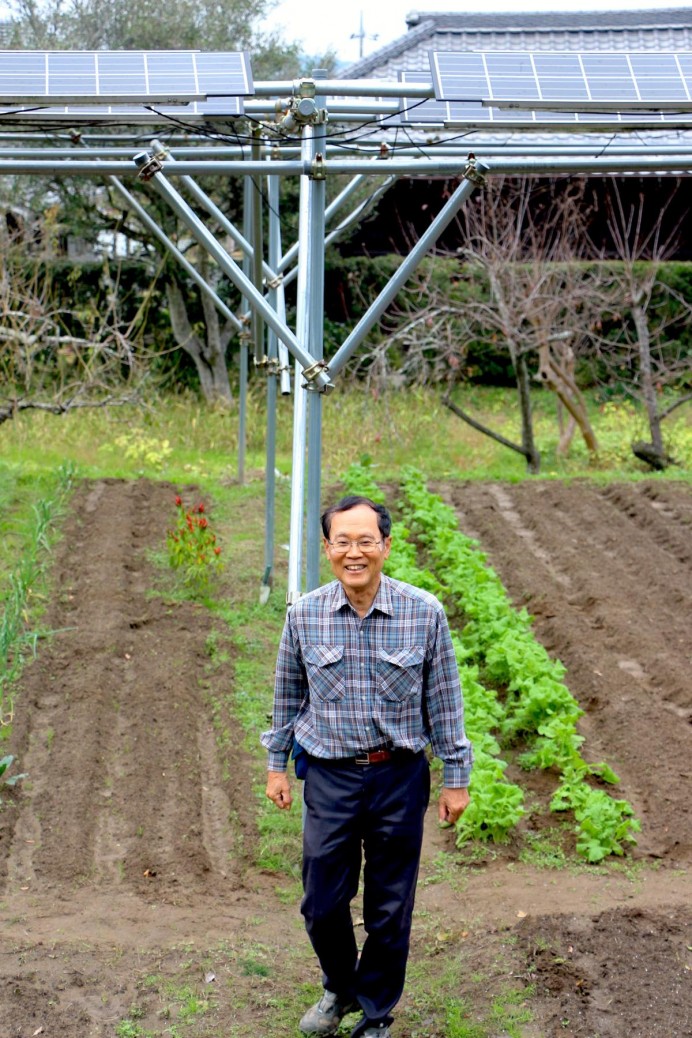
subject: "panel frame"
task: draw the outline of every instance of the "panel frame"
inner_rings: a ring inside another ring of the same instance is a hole
[[[685,52],[663,52],[659,55],[640,51],[493,51],[456,52],[430,50],[428,54],[436,101],[453,103],[474,102],[488,108],[580,113],[621,114],[628,112],[669,113],[677,115],[692,111],[692,54]],[[565,97],[545,97],[544,83],[559,93],[565,91],[565,78],[559,71],[568,65],[576,93]],[[455,78],[441,66],[446,58],[452,58],[460,69]],[[503,80],[510,77],[513,65],[516,85],[522,89],[520,98]],[[658,65],[658,74],[654,77],[645,74],[646,66]],[[467,79],[464,93],[449,80]],[[503,63],[508,69],[503,74]],[[660,71],[661,57],[664,69]]]
[[[159,105],[174,106],[205,102],[212,98],[253,96],[254,88],[249,52],[245,51],[226,52],[190,50],[180,51],[41,51],[1,50],[0,55],[0,104],[4,108],[33,105],[62,106],[109,105]],[[128,77],[136,82],[129,88]]]

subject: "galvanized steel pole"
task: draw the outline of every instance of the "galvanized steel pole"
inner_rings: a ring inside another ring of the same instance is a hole
[[[260,592],[260,603],[264,604],[268,599],[272,584],[274,548],[276,478],[276,441],[278,365],[278,340],[274,331],[269,327],[267,348],[266,441],[265,488],[265,537],[264,570]],[[267,178],[268,204],[268,251],[269,263],[274,266],[281,254],[281,232],[279,214],[279,179],[271,176]],[[278,313],[278,282],[269,284],[268,300]]]
[[[310,310],[308,325],[310,351],[320,360],[324,355],[324,252],[326,179],[302,178],[306,184],[310,217],[307,242],[309,270],[307,304]],[[320,585],[321,538],[319,521],[321,494],[322,443],[322,393],[310,393],[308,401],[308,460],[306,538],[306,590],[312,590]],[[304,157],[311,162],[324,153],[326,142],[325,122],[317,122],[306,143],[310,152]],[[320,79],[326,78],[326,71],[314,69],[313,74],[318,92],[320,88]],[[317,93],[315,100],[318,112],[325,107],[326,99]]]

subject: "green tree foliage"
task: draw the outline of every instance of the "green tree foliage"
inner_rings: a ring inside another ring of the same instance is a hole
[[[252,51],[254,75],[282,75],[285,71],[294,74],[298,56],[297,44],[285,45],[276,34],[258,32],[255,25],[272,7],[270,0],[178,0],[173,4],[163,4],[155,0],[68,0],[16,0],[9,5],[14,17],[13,45],[25,48],[93,50],[104,49],[148,49],[152,50],[183,49]]]

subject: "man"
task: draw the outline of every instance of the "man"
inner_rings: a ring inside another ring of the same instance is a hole
[[[391,1012],[403,992],[415,890],[430,783],[429,765],[423,748],[429,743],[444,763],[444,784],[439,801],[439,821],[453,824],[467,807],[472,748],[464,735],[462,699],[455,659],[443,606],[431,594],[381,574],[391,546],[391,519],[385,507],[363,497],[350,496],[327,509],[321,518],[325,549],[336,580],[300,598],[288,612],[278,655],[272,729],[261,736],[269,753],[267,795],[280,809],[291,808],[292,796],[286,768],[294,738],[307,752],[302,907],[306,928],[323,971],[324,995],[300,1020],[300,1029],[307,1035],[334,1035],[346,1014],[361,1009],[363,1016],[352,1032],[352,1038],[390,1038]],[[363,916],[366,938],[359,958],[350,910],[359,882],[362,849],[364,856]]]

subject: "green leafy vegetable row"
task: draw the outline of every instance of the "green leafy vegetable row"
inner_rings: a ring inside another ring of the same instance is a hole
[[[623,854],[626,844],[635,842],[634,834],[640,827],[629,804],[588,783],[590,775],[612,784],[620,781],[606,763],[588,764],[579,751],[584,738],[576,732],[576,722],[583,712],[563,682],[565,669],[559,661],[552,660],[533,634],[527,611],[514,609],[501,582],[474,540],[459,532],[456,514],[437,496],[428,491],[422,474],[409,466],[403,472],[403,518],[413,535],[428,552],[436,575],[467,620],[462,633],[461,660],[478,664],[485,679],[507,690],[503,716],[497,728],[504,745],[521,736],[531,747],[519,758],[523,768],[558,768],[562,779],[550,805],[556,811],[572,809],[577,823],[577,851],[593,863],[611,854]]]

